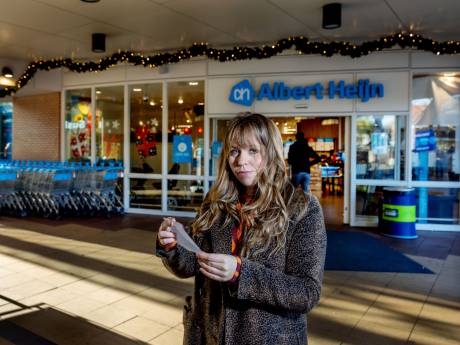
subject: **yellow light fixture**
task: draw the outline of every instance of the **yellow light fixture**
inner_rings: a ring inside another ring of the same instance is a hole
[[[178,102],[177,100],[178,104],[183,104],[184,102],[183,98],[181,97],[179,97]]]

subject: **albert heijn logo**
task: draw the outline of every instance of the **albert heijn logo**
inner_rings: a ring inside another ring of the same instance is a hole
[[[251,106],[255,98],[255,91],[251,84],[250,84],[249,80],[245,79],[240,82],[232,87],[231,92],[229,98],[230,102],[246,106]]]

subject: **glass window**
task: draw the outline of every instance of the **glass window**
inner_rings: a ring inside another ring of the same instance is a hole
[[[437,188],[415,187],[416,199],[416,219],[417,223],[450,224],[460,224],[460,205],[459,201],[460,197],[460,189],[450,188]],[[356,185],[356,216],[378,216],[380,203],[384,196],[384,186]]]
[[[181,81],[168,83],[168,171],[172,170],[174,165],[177,164],[174,174],[204,176],[204,169],[204,85],[204,81]]]
[[[13,106],[13,102],[1,102],[0,105],[0,147],[2,151],[0,153],[0,159],[11,160],[12,158],[12,128]]]
[[[168,182],[168,191],[167,204],[168,210],[183,211],[193,212],[197,211],[201,205],[203,201],[203,182],[201,181],[180,180],[174,179],[169,179]]]
[[[157,209],[161,209],[161,196],[162,192],[161,187],[161,179],[156,179],[130,178],[130,199],[129,203],[131,208]]]
[[[130,167],[131,173],[149,173],[162,174],[161,170],[162,162],[161,158],[162,128],[162,83],[148,84],[133,85],[129,86],[130,104]]]
[[[70,90],[66,91],[65,106],[65,121],[64,125],[65,131],[65,159],[71,161],[89,161],[91,157],[91,135],[92,115],[90,111],[91,109],[91,89],[74,90]]]
[[[380,200],[383,198],[383,188],[385,187],[380,186],[360,185],[356,185],[356,216],[378,216]]]
[[[356,122],[356,131],[357,135],[356,140],[356,148],[357,152],[356,159],[356,179],[404,179],[404,169],[405,159],[404,155],[405,149],[404,133],[405,119],[403,116],[388,115],[371,115],[367,116],[358,116]]]
[[[210,128],[211,126],[210,135],[210,147],[211,151],[210,158],[210,176],[216,176],[217,172],[218,165],[218,161],[222,148],[223,142],[230,119],[219,119],[213,118],[210,122]]]
[[[124,99],[123,86],[115,86],[113,87],[96,88],[96,156],[98,160],[110,160],[123,161],[123,127]]]
[[[417,205],[416,209],[417,223],[453,224],[460,224],[459,212],[460,208],[459,207],[460,189],[448,188],[432,188],[420,187],[416,189]]]
[[[460,181],[460,76],[452,74],[446,74],[442,76],[432,75],[415,76],[413,82],[413,96],[411,109],[413,138],[412,147],[412,180],[425,181]]]

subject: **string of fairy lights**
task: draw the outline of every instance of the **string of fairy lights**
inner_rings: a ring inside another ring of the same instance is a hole
[[[266,59],[281,54],[284,50],[295,49],[299,54],[312,55],[319,55],[330,57],[335,55],[348,56],[352,58],[358,58],[379,51],[391,48],[398,45],[402,48],[409,48],[429,52],[438,55],[455,55],[460,53],[460,41],[437,41],[412,33],[400,33],[382,37],[378,40],[368,41],[358,44],[344,41],[324,42],[311,41],[302,36],[291,37],[282,39],[271,45],[264,45],[260,47],[247,47],[237,46],[230,49],[219,49],[210,47],[207,43],[196,43],[186,49],[181,49],[173,53],[160,53],[148,56],[141,53],[122,51],[115,53],[96,62],[94,61],[83,62],[68,58],[62,58],[47,60],[37,60],[29,63],[25,71],[18,79],[15,86],[6,86],[0,89],[0,98],[13,94],[26,85],[38,71],[47,71],[59,68],[66,68],[71,71],[80,73],[103,71],[121,62],[153,68],[168,64],[178,63],[196,57],[204,57],[221,62],[238,61],[253,59]]]

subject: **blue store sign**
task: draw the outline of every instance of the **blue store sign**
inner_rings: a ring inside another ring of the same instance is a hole
[[[436,150],[436,138],[434,130],[430,129],[426,130],[417,130],[415,134],[415,145],[414,152],[431,151]]]
[[[192,136],[188,135],[173,135],[173,163],[192,163]]]
[[[338,99],[358,99],[362,102],[366,102],[373,98],[384,98],[384,85],[381,83],[370,83],[368,79],[360,80],[356,83],[347,84],[342,80],[336,82],[332,80],[327,83],[327,88],[319,82],[311,85],[297,86],[287,86],[284,82],[280,81],[262,83],[259,90],[256,91],[249,81],[245,79],[234,85],[231,90],[229,97],[230,102],[250,107],[255,100],[261,101],[266,100],[270,101],[297,100],[308,100],[313,97],[319,100],[323,99],[326,94],[328,99],[340,98]]]

